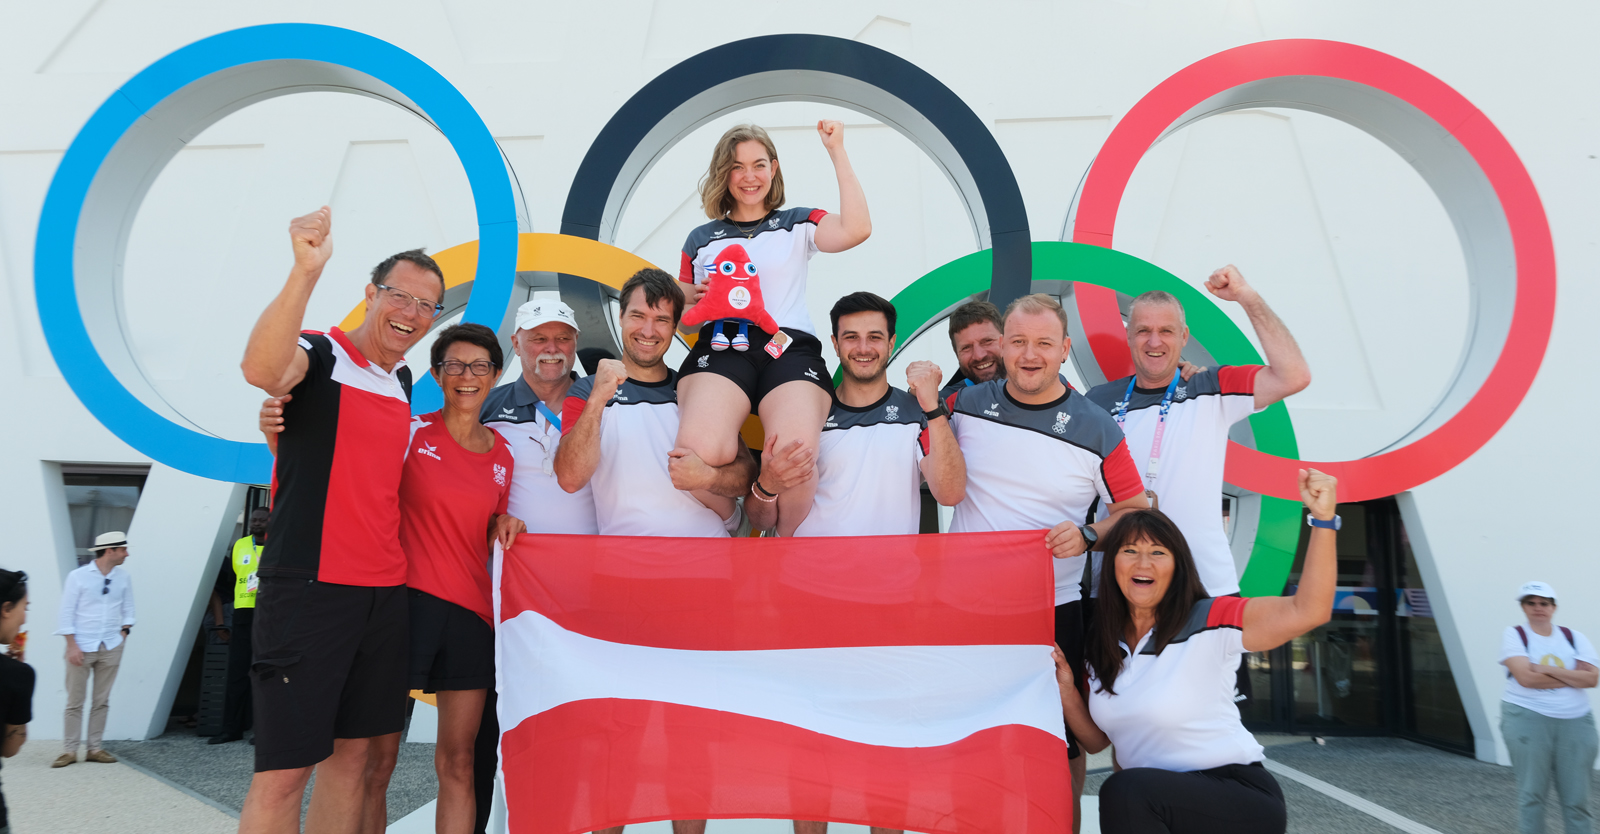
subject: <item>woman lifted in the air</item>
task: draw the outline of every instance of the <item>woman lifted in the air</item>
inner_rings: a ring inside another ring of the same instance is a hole
[[[843,147],[843,125],[836,121],[819,121],[816,129],[834,165],[841,206],[837,214],[810,208],[779,209],[785,202],[783,179],[774,145],[765,130],[753,125],[735,126],[718,140],[701,191],[702,206],[712,221],[693,230],[684,244],[680,277],[686,292],[686,318],[702,297],[725,249],[734,243],[743,248],[758,275],[765,307],[781,330],[775,335],[724,318],[702,324],[697,343],[681,369],[678,396],[681,419],[676,446],[692,451],[713,467],[733,461],[746,415],[758,413],[767,437],[767,447],[813,457],[832,401],[832,383],[806,305],[808,262],[816,252],[839,253],[866,241],[872,229],[864,194]],[[781,492],[778,535],[790,535],[805,518],[815,497],[815,471],[805,484]],[[695,496],[725,517],[732,514],[731,500],[696,491]]]

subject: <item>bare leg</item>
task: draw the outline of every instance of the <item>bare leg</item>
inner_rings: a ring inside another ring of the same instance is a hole
[[[802,380],[781,384],[764,398],[758,407],[765,434],[775,434],[784,445],[796,440],[814,452],[819,445],[821,432],[831,406],[831,398],[817,385]],[[779,509],[778,536],[791,536],[812,509],[818,481],[814,472],[808,481],[781,493],[778,499]]]
[[[312,772],[312,767],[266,771],[254,774],[240,815],[239,834],[297,834],[300,829],[300,811],[305,788]]]
[[[621,834],[626,826],[617,826],[594,832],[594,834]]]
[[[795,820],[793,826],[795,834],[826,834],[828,826],[827,822],[821,821]]]
[[[1087,756],[1080,747],[1079,757],[1069,760],[1069,770],[1071,775],[1073,798],[1073,834],[1078,834],[1081,828],[1082,805],[1081,801],[1085,785]]]
[[[369,750],[363,780],[365,795],[360,829],[361,834],[384,834],[387,827],[386,795],[389,783],[396,765],[400,736],[398,732],[369,739]]]
[[[676,820],[672,822],[673,834],[704,834],[707,824],[707,820]]]
[[[360,831],[364,796],[364,778],[367,767],[370,739],[334,739],[334,753],[316,766],[316,780],[306,817],[305,830],[308,834],[356,834]]]
[[[480,725],[486,689],[461,691],[441,691],[437,693],[439,723],[435,762],[439,785],[436,825],[436,834],[471,834],[476,818],[473,763],[476,737]]]
[[[678,384],[680,422],[676,446],[692,450],[709,466],[718,467],[732,463],[738,453],[739,431],[750,411],[749,399],[738,386],[728,379],[712,373],[697,373],[681,379]],[[733,500],[703,491],[694,491],[694,498],[726,519],[733,511]]]

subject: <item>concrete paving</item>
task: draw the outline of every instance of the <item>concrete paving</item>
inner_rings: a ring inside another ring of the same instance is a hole
[[[1308,737],[1260,736],[1289,805],[1289,834],[1498,834],[1515,829],[1513,779],[1509,769],[1394,738],[1330,738],[1318,745]],[[0,778],[12,815],[12,830],[20,834],[116,831],[120,834],[220,834],[237,830],[236,816],[250,781],[252,747],[242,742],[211,746],[188,730],[178,729],[146,742],[108,742],[106,747],[124,760],[115,766],[82,762],[56,771],[48,767],[60,748],[48,741],[30,742],[18,756],[5,762]],[[389,821],[394,832],[432,830],[432,800],[436,797],[431,744],[405,743],[389,796]],[[1110,772],[1109,755],[1091,756],[1083,832],[1092,834],[1098,830],[1095,794]],[[713,821],[708,834],[785,834],[789,829],[784,821]],[[656,834],[671,830],[665,822],[630,827],[638,834]],[[865,834],[858,826],[834,825],[836,834]],[[1546,824],[1554,831],[1559,822],[1552,798]],[[1600,816],[1600,777],[1596,777],[1594,808]]]

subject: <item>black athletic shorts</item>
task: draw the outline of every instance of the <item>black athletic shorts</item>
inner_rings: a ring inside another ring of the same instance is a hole
[[[416,589],[409,589],[410,626],[410,688],[429,692],[493,688],[495,681],[493,629],[478,614],[464,607]]]
[[[1055,606],[1055,639],[1073,670],[1075,683],[1087,702],[1086,677],[1084,659],[1084,606],[1080,600]],[[1069,746],[1069,759],[1077,759],[1081,754],[1081,749],[1069,725],[1066,730],[1066,736]]]
[[[737,384],[750,400],[752,413],[767,394],[781,385],[793,381],[807,381],[815,383],[831,397],[834,389],[831,376],[823,359],[821,342],[814,336],[799,330],[781,328],[791,340],[779,358],[775,359],[765,349],[772,337],[753,325],[749,329],[750,348],[746,351],[726,350],[716,351],[711,348],[712,321],[701,327],[696,345],[680,369],[680,377],[696,373],[709,372],[726,378]],[[730,337],[739,329],[737,322],[724,320],[723,327]]]
[[[403,730],[408,692],[406,685],[409,619],[404,586],[371,587],[342,585],[284,577],[262,577],[254,621],[252,679],[256,734],[255,765],[256,772],[313,766],[332,754],[335,738],[371,738]]]

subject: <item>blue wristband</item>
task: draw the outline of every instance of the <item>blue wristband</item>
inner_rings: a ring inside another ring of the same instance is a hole
[[[1311,527],[1328,529],[1338,531],[1342,525],[1342,520],[1340,516],[1336,515],[1330,520],[1325,521],[1317,519],[1309,514],[1307,516],[1307,525]]]

